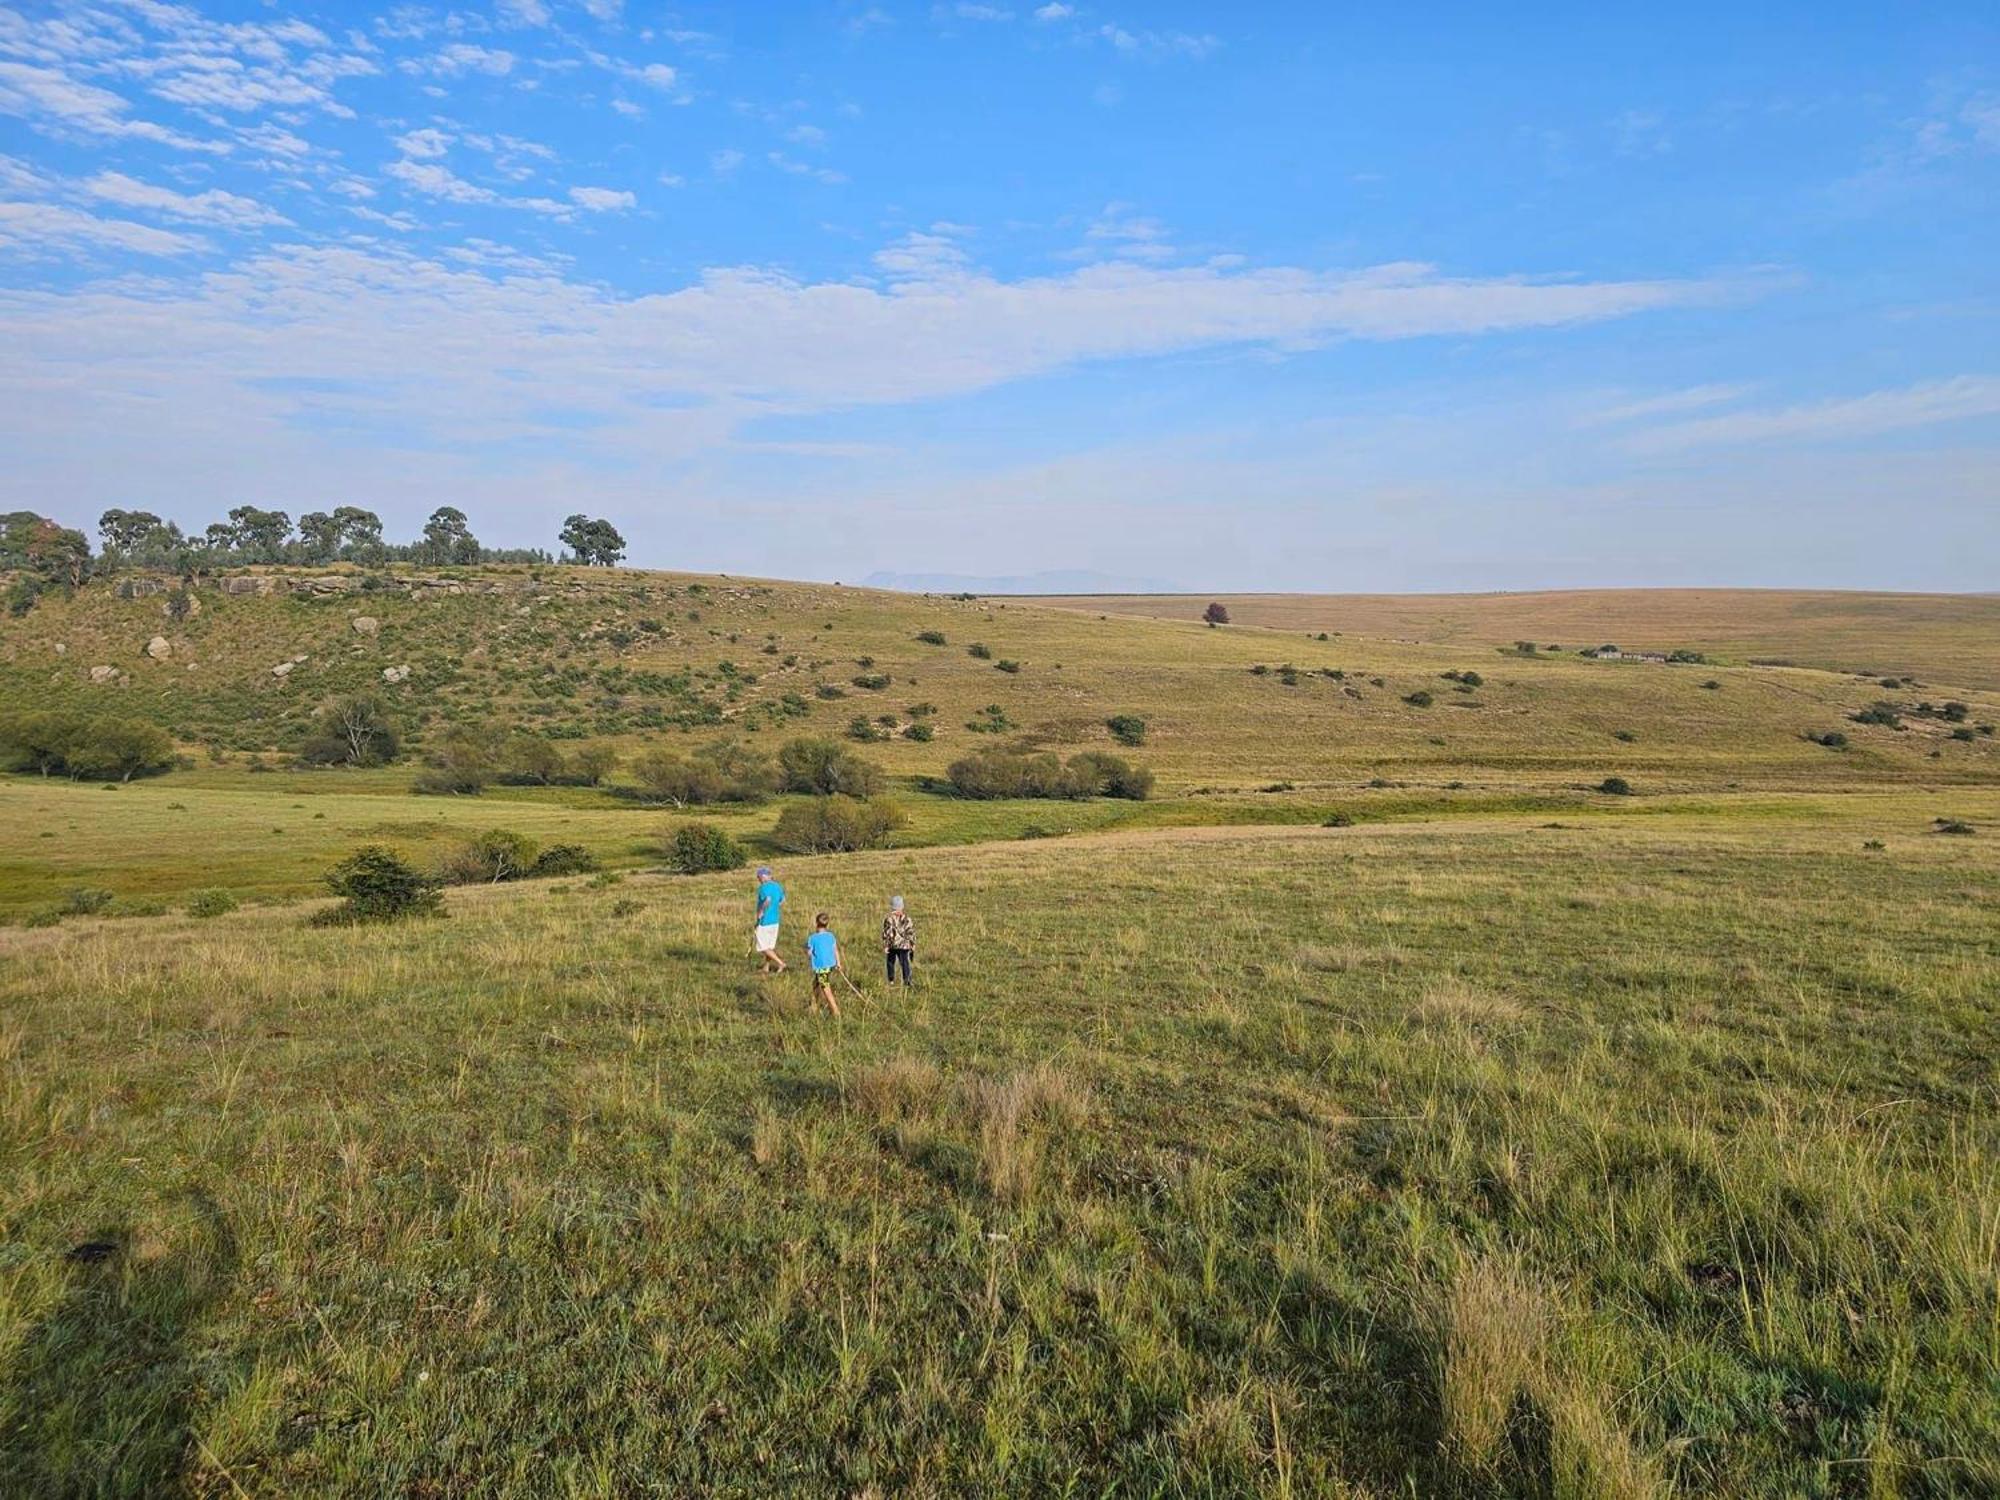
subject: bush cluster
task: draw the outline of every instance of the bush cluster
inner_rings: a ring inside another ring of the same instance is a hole
[[[1133,714],[1117,714],[1106,720],[1106,726],[1114,740],[1123,746],[1137,747],[1144,744],[1148,725],[1144,718]]]
[[[800,854],[848,852],[880,847],[887,843],[890,835],[907,821],[901,809],[887,798],[862,798],[845,795],[820,796],[785,808],[771,836],[779,849]]]
[[[689,753],[658,746],[640,757],[631,768],[643,795],[650,800],[687,806],[760,801],[778,784],[778,775],[767,758],[737,741],[718,741]]]
[[[681,826],[675,830],[668,847],[669,862],[675,870],[688,874],[734,870],[745,863],[745,854],[740,844],[726,832],[712,824],[698,822]]]
[[[0,717],[0,761],[9,769],[64,775],[72,779],[123,781],[169,768],[175,760],[172,742],[162,730],[143,721],[54,710],[36,710]]]
[[[495,829],[479,834],[445,857],[438,870],[438,879],[445,884],[475,884],[588,873],[598,868],[596,858],[584,847],[563,842],[541,850],[534,840],[513,830]]]
[[[1080,800],[1098,795],[1142,801],[1150,794],[1154,781],[1153,773],[1115,756],[1096,752],[1082,752],[1066,762],[1053,753],[1011,749],[998,749],[974,753],[951,764],[946,775],[959,795],[980,800],[1008,798]]]
[[[296,757],[305,765],[381,766],[395,761],[400,750],[400,735],[388,708],[375,693],[361,693],[334,700],[320,709]]]
[[[777,758],[779,786],[782,791],[820,796],[844,795],[864,799],[875,796],[881,789],[884,777],[879,768],[836,742],[827,739],[799,738],[782,745]]]
[[[439,913],[442,902],[438,879],[418,871],[393,850],[381,845],[369,845],[357,850],[324,877],[329,889],[343,901],[313,918],[316,925],[343,925],[394,920]]]

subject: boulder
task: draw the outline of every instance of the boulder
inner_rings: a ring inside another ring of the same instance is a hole
[[[59,656],[66,655],[67,651],[67,643],[57,642],[53,648],[55,653]]]
[[[290,661],[275,665],[270,671],[274,677],[283,678],[289,675],[294,669],[296,664]]]
[[[384,681],[390,684],[397,684],[407,680],[411,672],[411,668],[406,664],[384,668],[381,674]]]
[[[353,618],[351,622],[352,629],[357,633],[366,636],[373,637],[379,633],[380,623],[378,618],[366,615],[360,615]]]
[[[90,681],[94,684],[107,684],[116,680],[120,674],[116,667],[109,665],[94,665],[89,670]]]
[[[155,635],[147,644],[145,648],[145,654],[150,658],[157,661],[169,659],[172,653],[171,643],[162,635]]]

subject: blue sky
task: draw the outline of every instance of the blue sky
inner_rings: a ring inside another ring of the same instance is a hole
[[[665,7],[642,0],[511,0],[466,5],[0,4],[0,501],[89,526],[106,506],[151,508],[197,528],[233,505],[370,505],[407,535],[437,503],[459,504],[489,543],[548,545],[570,511],[609,515],[641,564],[803,577],[1092,569],[1210,589],[1383,590],[1689,584],[2000,588],[2000,14],[1986,6],[1542,7],[990,3]]]

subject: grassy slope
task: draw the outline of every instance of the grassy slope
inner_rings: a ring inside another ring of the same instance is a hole
[[[1662,589],[1656,590],[1576,590],[1454,595],[1221,595],[1237,624],[1304,632],[1332,631],[1451,644],[1509,646],[1521,638],[1576,647],[1609,643],[1640,650],[1698,649],[1729,660],[1782,659],[1833,670],[1921,678],[1992,691],[2000,688],[2000,594],[1944,595],[1823,591]],[[1095,612],[1196,620],[1212,596],[1074,596],[1044,602]]]
[[[1992,840],[1929,837],[1907,799],[1855,796],[1813,820],[1745,824],[1724,810],[1546,828],[1525,817],[1441,827],[1184,831],[794,863],[795,901],[830,908],[858,958],[886,892],[907,889],[923,931],[922,991],[814,1021],[797,980],[757,984],[742,956],[740,877],[454,891],[447,921],[358,934],[305,928],[293,913],[89,922],[0,938],[0,1491],[235,1494],[1491,1494],[1972,1495],[2000,1487],[1993,1104],[2000,870]],[[84,1238],[117,1247],[95,1268],[63,1259]],[[1990,824],[2000,799],[1974,792],[1963,811]]]

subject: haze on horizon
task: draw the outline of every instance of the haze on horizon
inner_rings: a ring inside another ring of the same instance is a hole
[[[565,513],[604,514],[626,535],[633,564],[852,581],[874,574],[1031,575],[1053,570],[1176,581],[1190,590],[1428,591],[1667,585],[1993,590],[2000,569],[2000,15],[1969,3],[1851,14],[1798,4],[1626,17],[1561,7],[1527,19],[1467,7],[1346,15],[1194,4],[841,3],[666,7],[634,0],[499,0],[452,6],[0,0],[0,509],[37,509],[89,530],[106,507],[146,507],[196,530],[243,502],[299,512],[360,503],[409,537],[434,505],[458,504],[491,546],[550,546]]]

